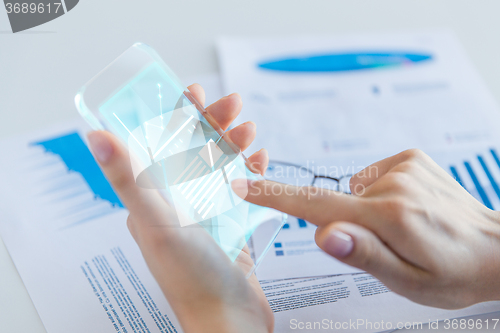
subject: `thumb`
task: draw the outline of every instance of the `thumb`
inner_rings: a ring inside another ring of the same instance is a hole
[[[104,131],[95,131],[88,134],[88,139],[91,150],[102,171],[124,204],[132,215],[144,217],[151,217],[150,221],[160,221],[164,220],[165,214],[170,212],[165,212],[165,200],[159,195],[158,191],[154,191],[141,188],[136,184],[132,169],[128,151],[115,136],[108,132]],[[175,217],[170,220],[176,221]]]
[[[371,231],[361,226],[347,222],[335,222],[319,228],[316,231],[315,239],[318,246],[328,254],[334,257],[340,261],[368,272],[376,277],[389,286],[403,280],[409,276],[411,270],[416,269],[399,257]]]

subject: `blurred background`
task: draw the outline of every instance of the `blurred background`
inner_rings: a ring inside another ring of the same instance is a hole
[[[316,0],[300,1],[292,0],[214,1],[144,0],[140,1],[122,0],[84,0],[64,16],[35,28],[12,34],[5,9],[0,9],[0,138],[34,130],[62,121],[78,117],[73,98],[79,88],[132,44],[138,41],[152,45],[178,75],[184,79],[217,72],[218,68],[215,46],[216,39],[221,36],[252,36],[343,35],[351,33],[421,31],[427,29],[448,28],[456,34],[476,68],[497,100],[500,101],[500,21],[498,17],[500,2],[496,0],[375,0]],[[0,331],[9,326],[9,332],[45,332],[10,258],[0,241]]]
[[[216,72],[218,68],[214,43],[218,36],[293,36],[303,34],[320,34],[331,35],[364,32],[381,32],[408,31],[448,27],[455,32],[481,75],[497,99],[500,100],[500,67],[497,62],[500,57],[500,21],[498,17],[500,2],[493,0],[385,0],[369,1],[357,0],[263,1],[176,1],[85,0],[65,15],[55,20],[23,32],[12,35],[5,10],[0,10],[0,111],[3,119],[0,125],[0,138],[77,116],[72,99],[78,88],[133,43],[140,41],[152,45],[181,78]]]

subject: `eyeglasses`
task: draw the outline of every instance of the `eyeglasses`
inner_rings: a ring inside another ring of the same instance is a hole
[[[351,194],[349,183],[350,179],[353,176],[350,174],[342,175],[338,177],[334,177],[328,174],[326,167],[317,167],[318,172],[323,169],[326,172],[317,173],[312,169],[291,163],[271,160],[269,164],[264,177],[269,180],[297,186],[311,186]]]

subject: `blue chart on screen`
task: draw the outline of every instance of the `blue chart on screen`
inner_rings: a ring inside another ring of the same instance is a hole
[[[268,60],[258,63],[258,67],[265,70],[269,70],[285,72],[339,72],[363,70],[391,67],[405,66],[431,61],[433,55],[399,52],[358,52],[354,53],[345,53],[325,54],[311,55],[300,57],[285,57],[276,59]]]
[[[87,185],[82,192],[81,187],[81,183],[70,182],[68,177],[63,175],[56,175],[55,178],[66,178],[61,181],[54,181],[53,187],[49,190],[50,192],[59,191],[64,194],[60,199],[70,201],[72,205],[72,209],[67,209],[72,213],[65,216],[70,222],[68,226],[76,225],[113,212],[117,209],[125,208],[124,206],[98,166],[91,153],[78,133],[75,132],[42,141],[35,142],[30,145],[35,146],[39,146],[43,147],[46,153],[57,155],[67,168],[68,175],[72,173],[78,173],[81,177],[83,182]],[[92,200],[88,201],[84,195],[92,193]],[[82,197],[81,201],[78,200],[78,196]],[[71,194],[71,187],[75,190]],[[47,167],[51,167],[49,163]],[[70,194],[66,193],[70,190]]]
[[[498,181],[498,176],[500,168],[500,159],[496,149],[491,148],[486,152],[477,154],[474,158],[464,159],[462,163],[448,166],[451,174],[463,187],[489,208],[499,210],[500,208],[500,187]]]

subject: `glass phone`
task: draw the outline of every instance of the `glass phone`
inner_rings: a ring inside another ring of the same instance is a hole
[[[77,109],[94,130],[108,130],[118,137],[129,150],[132,168],[137,185],[146,189],[162,191],[169,202],[176,210],[180,227],[202,227],[209,233],[231,260],[235,260],[247,243],[254,252],[254,263],[258,264],[274,240],[286,219],[286,215],[271,209],[247,203],[231,190],[231,181],[235,179],[263,179],[260,175],[252,173],[247,166],[247,160],[238,147],[228,139],[218,125],[152,48],[144,44],[139,43],[132,46],[96,76],[80,89],[75,98]],[[258,236],[267,235],[265,240],[259,239],[258,244],[266,244],[258,249],[252,247],[251,236],[257,228],[263,228]]]

